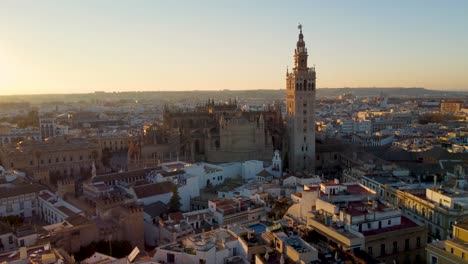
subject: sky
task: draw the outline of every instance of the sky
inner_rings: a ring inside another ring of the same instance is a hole
[[[305,42],[309,52],[309,65],[316,65],[318,88],[353,87],[422,87],[441,90],[468,90],[468,1],[462,0],[435,1],[431,0],[393,1],[336,0],[324,1],[266,1],[258,0],[214,1],[96,0],[0,0],[0,94],[83,93],[98,91],[132,91],[284,89],[286,66],[293,66],[293,54],[298,34],[297,24],[302,23]]]

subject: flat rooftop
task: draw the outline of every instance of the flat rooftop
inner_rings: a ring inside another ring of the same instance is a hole
[[[310,252],[310,250],[309,248],[302,239],[297,236],[292,236],[284,239],[285,243],[292,247],[295,250],[299,253],[303,253]]]
[[[401,223],[402,224],[393,226],[377,229],[373,230],[365,231],[362,232],[364,236],[369,236],[381,234],[383,233],[395,231],[410,228],[417,227],[418,225],[412,221],[410,219],[403,216],[401,216]]]

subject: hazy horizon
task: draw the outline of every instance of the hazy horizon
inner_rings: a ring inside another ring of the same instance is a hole
[[[207,90],[202,89],[182,90],[135,90],[107,91],[76,92],[62,93],[47,93],[13,94],[0,94],[0,97],[4,97],[27,96],[43,96],[52,95],[56,96],[63,95],[84,95],[89,94],[102,93],[102,92],[111,94],[116,93],[142,93],[173,92],[177,93],[188,92],[234,92],[257,91],[278,91],[285,90],[285,88],[271,89],[266,88],[264,89],[229,89]],[[445,92],[449,93],[452,92],[456,93],[459,92],[468,93],[468,89],[452,90],[446,90],[430,89],[422,87],[317,87],[318,90],[325,89],[361,89],[378,90],[393,89],[397,90],[402,89],[423,89],[434,92]]]
[[[67,94],[92,93],[96,91],[116,92],[173,91],[268,90],[284,89],[286,67],[293,65],[293,53],[298,34],[297,23],[302,22],[305,42],[309,52],[309,64],[317,67],[317,87],[322,88],[355,88],[416,87],[444,91],[468,91],[468,50],[468,36],[466,28],[468,24],[468,1],[393,1],[388,3],[371,1],[301,1],[290,3],[279,1],[238,1],[234,2],[204,1],[165,2],[153,1],[61,1],[7,0],[0,3],[0,95]]]

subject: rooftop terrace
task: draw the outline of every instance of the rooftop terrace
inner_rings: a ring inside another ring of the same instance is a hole
[[[292,247],[295,250],[299,253],[303,253],[310,252],[310,246],[306,245],[305,243],[300,237],[296,236],[292,236],[284,239],[285,243]]]

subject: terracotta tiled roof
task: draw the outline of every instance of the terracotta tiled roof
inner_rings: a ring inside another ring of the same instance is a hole
[[[162,183],[158,183],[143,185],[133,187],[135,193],[138,199],[149,197],[153,196],[172,192],[172,191],[174,184],[171,182],[160,182]]]
[[[260,171],[262,172],[257,173],[257,176],[265,177],[269,177],[273,176],[272,174],[264,169],[265,170]]]
[[[179,222],[184,218],[181,212],[174,212],[176,213],[171,213],[168,215],[170,219],[176,222]]]

